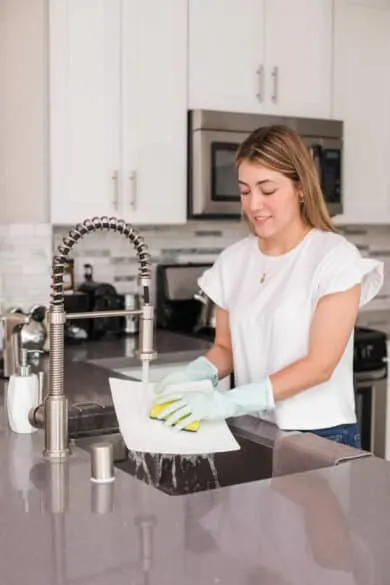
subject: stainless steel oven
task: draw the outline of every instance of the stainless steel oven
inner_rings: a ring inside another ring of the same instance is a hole
[[[356,409],[357,417],[361,435],[362,448],[373,453],[378,457],[383,458],[388,458],[388,453],[386,453],[386,444],[387,440],[386,431],[387,387],[387,377],[381,378],[377,377],[378,373],[374,372],[375,377],[368,379],[361,378],[356,381],[355,389]]]
[[[287,125],[297,130],[310,150],[316,164],[326,202],[331,215],[341,214],[343,210],[342,179],[343,121],[262,115],[200,110],[189,111],[188,135],[189,145],[188,174],[189,178],[188,193],[188,217],[195,219],[239,218],[241,213],[240,198],[234,162],[235,154],[240,143],[255,129],[262,126],[277,124]]]
[[[361,434],[362,448],[372,452],[377,456],[383,458],[387,456],[386,449],[387,391],[388,379],[388,365],[387,336],[385,332],[359,325],[355,330],[354,343],[354,379],[356,412]]]

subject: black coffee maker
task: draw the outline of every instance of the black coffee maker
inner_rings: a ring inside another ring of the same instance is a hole
[[[91,264],[84,264],[84,282],[78,286],[77,290],[87,295],[87,301],[88,311],[97,311],[120,310],[124,309],[124,296],[117,293],[116,289],[112,284],[106,283],[96,282],[93,277],[93,268]],[[89,340],[96,340],[111,335],[119,335],[123,333],[124,329],[124,317],[112,317],[108,318],[102,317],[88,319],[87,332]]]
[[[160,328],[183,333],[195,333],[198,326],[204,310],[204,305],[194,295],[198,289],[197,280],[206,269],[210,267],[210,264],[202,263],[189,263],[187,264],[162,264],[157,266],[156,273],[156,291],[157,325]]]

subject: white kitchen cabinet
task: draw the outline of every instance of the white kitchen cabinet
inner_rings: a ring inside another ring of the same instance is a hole
[[[120,0],[51,0],[49,32],[50,36],[50,167],[51,219],[53,223],[73,223],[95,215],[111,215],[115,213],[118,199],[120,155],[120,49],[119,40]]]
[[[189,0],[189,109],[204,109],[249,112],[257,112],[261,110],[264,88],[264,45],[263,41],[264,31],[264,14],[265,0]]]
[[[335,52],[334,109],[336,117],[344,120],[344,155],[343,176],[344,214],[335,220],[340,223],[386,223],[390,221],[390,62],[390,11],[365,6],[355,3],[342,1],[336,3],[335,24]]]
[[[264,98],[264,107],[266,112],[308,117],[331,118],[332,76],[332,2],[328,0],[267,0],[266,9],[265,48],[267,75],[266,82],[268,89]]]
[[[122,168],[123,172],[122,199],[122,214],[133,223],[173,224],[185,223],[187,210],[187,176],[186,171],[187,153],[187,2],[182,0],[123,0],[122,32],[123,42],[123,133]]]
[[[50,0],[50,143],[51,221],[55,224],[71,224],[96,215],[114,215],[136,224],[172,224],[186,222],[187,26],[187,5],[181,0]]]
[[[259,112],[310,117],[331,117],[332,43],[332,0],[189,0],[189,107],[253,113]]]

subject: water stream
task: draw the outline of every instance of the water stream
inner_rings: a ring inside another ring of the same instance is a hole
[[[190,493],[208,489],[212,489],[219,487],[218,472],[216,467],[214,454],[196,455],[179,455],[155,454],[130,451],[128,454],[128,461],[131,467],[132,474],[146,483],[154,486],[170,493]]]
[[[219,486],[217,469],[215,463],[214,454],[196,455],[181,455],[155,454],[131,451],[127,454],[132,474],[144,482],[173,493],[189,493],[205,489],[214,488]],[[150,379],[150,364],[149,360],[142,360],[142,382],[145,393],[147,392]]]
[[[142,360],[142,380],[143,388],[144,392],[148,393],[148,388],[150,376],[150,361],[148,360]]]

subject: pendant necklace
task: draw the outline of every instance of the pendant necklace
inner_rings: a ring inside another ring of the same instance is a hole
[[[277,257],[272,257],[272,259],[268,262],[270,263],[264,262],[263,272],[262,270],[262,272],[259,280],[260,284],[264,284],[264,283],[268,277],[269,280],[269,278],[278,267],[285,265],[285,260],[284,256],[275,256]]]
[[[267,266],[266,264],[260,278],[260,284],[264,284],[265,281],[270,272],[272,273],[272,267],[270,271]]]
[[[272,256],[268,258],[270,258],[270,262],[268,266],[266,262],[264,262],[264,268],[262,272],[259,280],[260,284],[263,284],[273,271],[277,267],[282,266],[286,264],[285,260],[289,257],[291,252],[304,240],[308,232],[306,232],[296,245],[295,247],[288,251],[284,254],[276,256]]]
[[[263,284],[265,281],[268,274],[268,271],[263,271],[265,272],[262,272],[260,279],[260,284]]]

